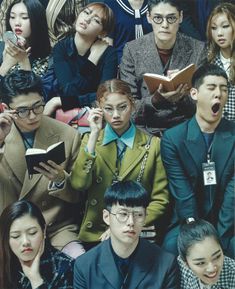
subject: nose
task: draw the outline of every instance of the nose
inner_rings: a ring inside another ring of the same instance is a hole
[[[113,114],[113,118],[121,117],[120,116],[120,114],[118,110],[116,109],[114,109]]]
[[[166,18],[165,17],[163,18],[162,27],[168,27],[169,25]]]
[[[220,87],[219,87],[218,86],[215,90],[215,98],[221,98],[221,92],[222,94],[221,89]]]
[[[36,115],[33,111],[32,108],[29,112],[29,117],[28,115],[29,119],[33,119],[37,116]]]
[[[222,28],[218,28],[217,33],[218,36],[224,35],[223,34],[222,30],[223,32]]]
[[[128,225],[131,225],[131,227],[134,223],[134,218],[132,213],[129,213],[128,220]]]
[[[25,247],[27,247],[30,243],[29,239],[27,235],[28,234],[24,234],[22,237],[22,245]]]
[[[207,273],[212,273],[216,270],[216,266],[212,263],[210,262],[207,267],[206,269]]]

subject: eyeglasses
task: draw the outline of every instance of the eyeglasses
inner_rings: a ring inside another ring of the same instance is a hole
[[[110,210],[109,213],[115,216],[118,222],[122,223],[126,223],[130,216],[131,214],[132,216],[134,221],[138,223],[144,223],[145,219],[145,213],[143,212],[131,212],[123,211],[119,211],[116,213],[112,213]]]
[[[174,15],[168,15],[164,17],[165,16],[157,15],[156,15],[151,19],[155,22],[153,23],[160,24],[162,23],[165,18],[168,24],[172,24],[176,22],[179,19]]]
[[[15,114],[17,114],[19,118],[23,119],[27,118],[30,114],[30,113],[32,110],[34,114],[37,115],[41,114],[43,112],[45,104],[41,104],[43,103],[35,105],[30,108],[25,108],[15,109]],[[10,109],[14,110],[13,108],[9,107]]]
[[[109,107],[105,107],[104,106],[103,111],[111,116],[113,116],[115,110],[117,111],[119,115],[123,114],[124,113],[128,110],[129,106],[127,105],[122,105],[120,106],[115,108]]]

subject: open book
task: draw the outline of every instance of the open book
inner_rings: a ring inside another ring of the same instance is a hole
[[[26,150],[25,156],[29,175],[35,174],[39,173],[32,168],[35,166],[40,167],[39,163],[42,162],[46,163],[49,160],[51,160],[58,164],[61,164],[64,160],[65,162],[65,146],[63,141],[62,141],[49,146],[46,150],[34,148],[30,148]]]
[[[176,90],[179,85],[182,84],[188,84],[189,88],[191,88],[191,82],[192,76],[195,70],[196,69],[195,64],[191,64],[179,71],[171,78],[162,75],[150,73],[145,73],[143,76],[149,90],[149,93],[152,94],[157,90],[160,84],[164,85],[163,86],[163,90],[166,92],[172,91]]]

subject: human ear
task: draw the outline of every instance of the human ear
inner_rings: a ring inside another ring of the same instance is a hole
[[[152,25],[152,19],[150,17],[150,12],[148,10],[146,14],[148,23]]]
[[[182,23],[183,19],[183,11],[184,10],[180,11],[180,14],[179,23]]]
[[[107,225],[109,226],[110,225],[109,218],[109,214],[110,214],[108,210],[104,209],[103,212],[103,220],[106,224]]]
[[[191,88],[190,91],[191,98],[196,101],[197,99],[198,90],[195,88]]]

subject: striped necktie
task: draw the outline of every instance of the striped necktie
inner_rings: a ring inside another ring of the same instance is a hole
[[[122,141],[119,139],[116,140],[117,146],[117,154],[118,160],[119,160],[121,161],[124,155],[126,148],[126,144]]]

